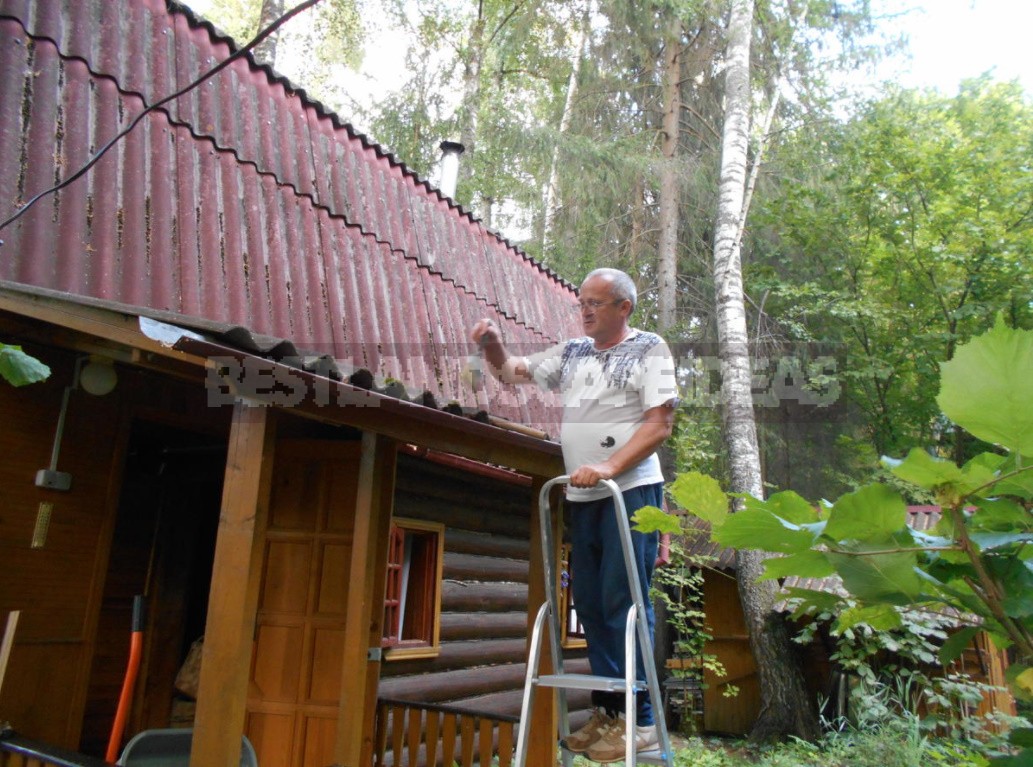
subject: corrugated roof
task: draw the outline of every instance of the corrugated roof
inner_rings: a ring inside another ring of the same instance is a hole
[[[433,394],[441,401],[473,401],[460,370],[471,349],[465,334],[478,317],[494,316],[512,347],[536,347],[580,332],[574,289],[446,199],[401,164],[267,68],[244,57],[194,91],[149,115],[83,178],[40,203],[0,234],[0,278],[244,327],[255,333],[287,339],[309,354],[329,354]],[[0,0],[0,221],[25,201],[84,164],[93,152],[147,106],[188,83],[233,52],[232,44],[182,6],[151,0],[84,0],[74,3]],[[500,397],[492,381],[488,396],[500,404],[499,415],[556,433],[544,397],[523,392]]]

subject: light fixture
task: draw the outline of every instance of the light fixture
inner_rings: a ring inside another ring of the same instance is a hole
[[[79,376],[79,384],[87,393],[97,396],[104,396],[113,391],[117,384],[117,374],[113,365],[113,361],[109,358],[97,355],[91,355],[88,362],[82,369]]]

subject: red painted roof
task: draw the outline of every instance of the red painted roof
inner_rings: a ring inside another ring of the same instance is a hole
[[[494,316],[512,349],[536,347],[580,332],[574,288],[478,222],[381,149],[268,69],[245,57],[203,85],[148,116],[83,178],[44,200],[0,234],[0,279],[244,326],[258,333],[286,338],[308,352],[331,355],[449,401],[474,402],[459,373],[471,349],[466,333],[477,317]],[[22,203],[80,167],[106,141],[146,107],[188,83],[234,52],[231,43],[183,7],[157,0],[81,0],[71,3],[25,0],[0,0],[0,221],[13,214]],[[495,414],[556,433],[552,399],[530,390],[501,397],[494,383],[488,384]]]

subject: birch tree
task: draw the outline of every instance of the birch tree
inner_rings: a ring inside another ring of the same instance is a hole
[[[752,397],[752,374],[742,273],[740,239],[746,185],[750,114],[750,43],[752,31],[753,0],[732,0],[728,26],[725,80],[725,115],[723,128],[718,207],[715,225],[713,268],[722,387],[723,429],[728,455],[732,491],[763,498],[763,484]],[[763,555],[756,551],[738,550],[736,557],[739,590],[751,648],[757,666],[761,695],[761,712],[751,731],[751,739],[762,741],[793,735],[811,740],[818,736],[817,714],[794,656],[788,629],[774,609],[777,587],[772,581],[757,582],[763,571]]]

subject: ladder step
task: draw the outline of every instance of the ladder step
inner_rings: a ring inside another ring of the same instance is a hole
[[[667,760],[666,753],[661,749],[653,749],[655,750],[637,752],[636,757],[636,761],[639,763],[660,764],[667,764]]]
[[[535,682],[538,686],[559,688],[616,692],[622,693],[626,691],[625,679],[602,676],[582,674],[552,674],[538,676]],[[646,683],[642,681],[637,681],[632,685],[635,692],[647,690]]]
[[[666,752],[660,748],[644,751],[640,751],[636,753],[636,760],[638,763],[657,764],[667,764]],[[565,748],[561,740],[560,748],[569,753],[574,753]]]

